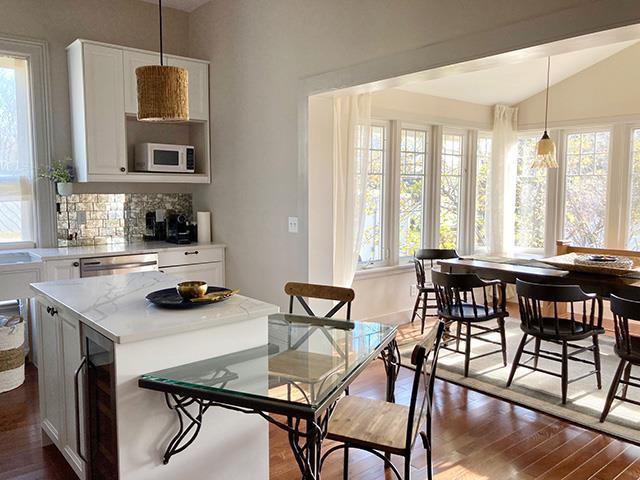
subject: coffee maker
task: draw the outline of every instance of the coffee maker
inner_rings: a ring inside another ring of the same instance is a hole
[[[191,235],[189,223],[185,214],[171,213],[167,215],[167,230],[166,241],[178,244],[187,244],[191,243]]]
[[[166,232],[165,209],[159,209],[157,210],[147,212],[145,216],[145,232],[142,238],[146,241],[166,240]]]

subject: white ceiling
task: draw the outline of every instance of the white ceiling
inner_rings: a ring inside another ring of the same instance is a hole
[[[486,105],[503,104],[514,105],[544,90],[546,85],[547,57],[521,62],[486,70],[477,71],[407,84],[397,88],[408,91]],[[552,85],[561,81],[607,58],[638,41],[634,40],[571,52],[551,57],[551,70],[550,77]]]
[[[185,11],[191,12],[200,6],[204,4],[211,0],[162,0],[162,7],[168,7]],[[158,0],[141,0],[149,3],[158,4]]]

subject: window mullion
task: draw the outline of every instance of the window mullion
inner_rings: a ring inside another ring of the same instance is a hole
[[[387,183],[389,192],[386,204],[388,221],[385,228],[386,234],[388,253],[388,264],[393,265],[399,265],[399,240],[400,178],[400,121],[394,120],[390,122],[389,132],[388,153],[388,176]]]
[[[462,184],[462,189],[461,222],[460,228],[461,232],[460,237],[460,252],[464,254],[472,253],[474,249],[475,217],[476,176],[478,131],[474,129],[467,132],[466,152],[463,169]]]
[[[429,224],[427,228],[429,242],[428,248],[437,248],[439,244],[440,213],[440,192],[441,184],[440,179],[442,163],[442,143],[443,127],[439,125],[432,127],[432,143],[431,147],[432,157],[432,161],[430,167],[430,181],[429,202],[431,207],[429,210]]]

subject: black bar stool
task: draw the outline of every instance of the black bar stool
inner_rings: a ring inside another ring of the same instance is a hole
[[[627,398],[627,391],[629,386],[640,388],[640,378],[631,376],[632,366],[640,366],[640,336],[632,335],[630,331],[630,324],[637,323],[640,327],[640,302],[621,298],[611,294],[611,310],[614,315],[614,321],[616,341],[614,350],[620,361],[612,382],[601,417],[599,422],[604,422],[611,408],[613,401],[617,399],[640,406],[640,401]],[[617,395],[618,389],[622,383],[623,387],[621,394]]]
[[[458,258],[458,255],[455,249],[419,249],[414,256],[414,263],[416,274],[416,287],[418,291],[411,318],[411,324],[419,314],[421,321],[421,334],[423,334],[425,325],[426,318],[430,316],[437,317],[437,304],[435,288],[431,282],[426,282],[426,276],[425,261],[429,261],[429,270],[433,269],[437,261],[445,259]],[[435,310],[435,314],[427,314],[427,310]]]
[[[511,372],[506,386],[511,386],[517,367],[523,367],[561,378],[562,403],[566,404],[568,384],[582,379],[590,375],[596,375],[598,389],[601,389],[601,373],[598,335],[606,333],[602,327],[602,300],[594,294],[586,294],[579,286],[567,285],[544,285],[517,280],[516,284],[521,320],[521,329],[524,333],[515,357]],[[589,364],[595,367],[593,371],[570,380],[568,376],[568,360]],[[538,368],[538,358],[561,362],[561,373]],[[554,343],[562,347],[561,353],[541,349],[541,341]],[[558,314],[558,304],[569,304],[569,318],[561,318]],[[592,352],[593,362],[576,356],[585,352]],[[535,338],[535,352],[525,350],[526,345]],[[592,338],[592,345],[584,345],[569,343]],[[520,362],[523,354],[532,355],[526,362]],[[527,363],[533,359],[533,367]]]

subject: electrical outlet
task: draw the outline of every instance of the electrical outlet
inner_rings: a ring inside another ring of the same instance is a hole
[[[288,229],[289,233],[298,233],[298,217],[288,217]]]
[[[416,286],[414,285],[410,285],[409,289],[409,293],[410,297],[415,297],[417,295]]]

